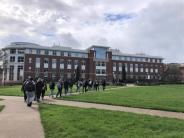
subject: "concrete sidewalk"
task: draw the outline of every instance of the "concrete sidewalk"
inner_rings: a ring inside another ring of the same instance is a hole
[[[1,99],[5,99],[2,101],[0,101],[0,104],[5,105],[5,107],[1,113],[0,111],[0,138],[44,138],[44,132],[42,127],[39,113],[38,109],[38,105],[34,104],[33,105],[30,109],[30,107],[27,107],[26,103],[23,102],[23,97],[4,96],[0,96]]]
[[[172,118],[180,119],[184,120],[184,113],[176,112],[165,111],[159,110],[146,109],[138,108],[129,107],[119,106],[110,105],[102,104],[90,103],[82,102],[72,101],[62,100],[58,100],[47,97],[46,98],[44,102],[44,103],[53,104],[68,106],[78,107],[83,108],[91,108],[100,109],[116,111],[129,112],[139,114],[143,114],[147,115],[163,117]]]

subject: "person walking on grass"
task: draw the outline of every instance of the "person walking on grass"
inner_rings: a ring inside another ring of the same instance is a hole
[[[55,85],[54,81],[51,81],[49,85],[50,91],[49,97],[52,96],[50,97],[54,98],[54,93]]]
[[[97,79],[94,83],[94,88],[97,92],[98,83]]]
[[[72,93],[73,87],[73,82],[72,78],[69,82],[70,93]]]
[[[69,86],[69,84],[68,80],[65,80],[64,83],[64,87],[65,95],[67,95]]]
[[[57,84],[58,94],[57,92],[56,97],[57,98],[59,94],[61,98],[62,96],[63,83],[62,80],[59,80]]]
[[[77,90],[76,88],[76,92],[80,92],[80,88],[82,84],[82,83],[79,79],[76,84]]]
[[[106,86],[106,80],[104,79],[102,80],[102,84],[103,92],[105,90]]]
[[[43,85],[41,93],[42,101],[44,99],[45,93],[47,90],[47,82],[44,80],[42,80],[44,87]]]
[[[99,80],[97,80],[97,89],[99,92],[100,85]]]
[[[34,80],[33,82],[33,78],[30,77],[28,81],[26,82],[25,87],[26,94],[27,98],[27,106],[31,107],[32,103],[33,100],[34,102],[35,94],[36,86]]]
[[[36,98],[37,102],[40,102],[40,98],[44,85],[43,80],[42,82],[41,78],[38,78],[36,85]]]

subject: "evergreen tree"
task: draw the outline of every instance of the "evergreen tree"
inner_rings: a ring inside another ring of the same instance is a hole
[[[75,75],[76,77],[76,81],[80,80],[81,76],[81,70],[79,66],[77,66]]]
[[[125,83],[126,83],[126,71],[124,63],[122,66],[122,82]]]

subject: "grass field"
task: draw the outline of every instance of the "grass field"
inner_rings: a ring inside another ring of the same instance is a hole
[[[8,86],[2,87],[4,86],[0,87],[0,95],[7,96],[23,96],[23,93],[21,91],[21,85],[17,85],[13,86]],[[47,90],[48,89],[46,93],[47,96],[49,93],[49,86],[47,86]],[[76,87],[74,84],[73,91],[74,93],[76,91]],[[117,86],[108,86],[108,88],[112,88]],[[55,88],[55,95],[57,92],[57,88]]]
[[[184,121],[173,119],[164,118],[133,114],[131,113],[119,112],[102,110],[92,109],[84,109],[75,107],[71,107],[54,105],[41,104],[39,108],[41,114],[41,118],[44,129],[45,135],[46,138],[59,138],[63,137],[76,138],[87,138],[85,137],[92,138],[119,138],[123,137],[130,138],[175,138],[180,138],[184,137]]]
[[[16,85],[14,86],[10,86],[0,87],[0,95],[7,96],[23,96],[23,93],[21,91],[21,86],[20,85]]]
[[[0,112],[3,110],[4,106],[2,105],[0,105]]]
[[[79,95],[70,96],[64,97],[64,99],[69,100],[73,100],[90,102],[101,103],[116,105],[120,105],[132,107],[149,108],[154,109],[167,110],[171,111],[184,112],[184,85],[164,85],[160,86],[148,86],[142,87],[122,88],[116,89],[103,92],[102,91],[98,92],[91,92]]]

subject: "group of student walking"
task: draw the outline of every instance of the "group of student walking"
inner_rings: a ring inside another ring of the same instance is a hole
[[[40,78],[38,78],[35,82],[30,76],[30,78],[23,82],[22,87],[21,89],[24,95],[24,100],[27,104],[27,106],[31,106],[33,101],[41,102],[40,101],[40,97],[43,101],[45,94],[45,93],[47,90],[47,85],[46,81]],[[64,93],[66,96],[68,93],[72,93],[74,82],[75,81],[70,80],[66,80],[62,81],[61,78],[56,84],[54,81],[50,81],[49,86],[50,90],[49,97],[55,98],[54,97],[55,94],[54,93],[56,85],[57,87],[56,99],[58,96],[62,97]],[[76,88],[77,86],[76,92],[81,92],[81,88],[82,88],[82,92],[86,92],[91,90],[95,90],[98,91],[101,83],[103,90],[105,90],[106,84],[106,83],[105,79],[100,82],[97,80],[94,81],[90,80],[78,80],[76,83]],[[64,92],[63,94],[63,90],[64,88]]]
[[[23,91],[24,97],[24,101],[27,102],[27,106],[31,106],[32,105],[32,101],[36,101],[39,102],[41,97],[43,101],[45,94],[45,93],[47,90],[47,84],[45,80],[44,82],[44,80],[40,78],[36,81],[33,80],[33,78],[30,78],[28,79],[27,80],[23,82],[21,89],[22,93]]]

